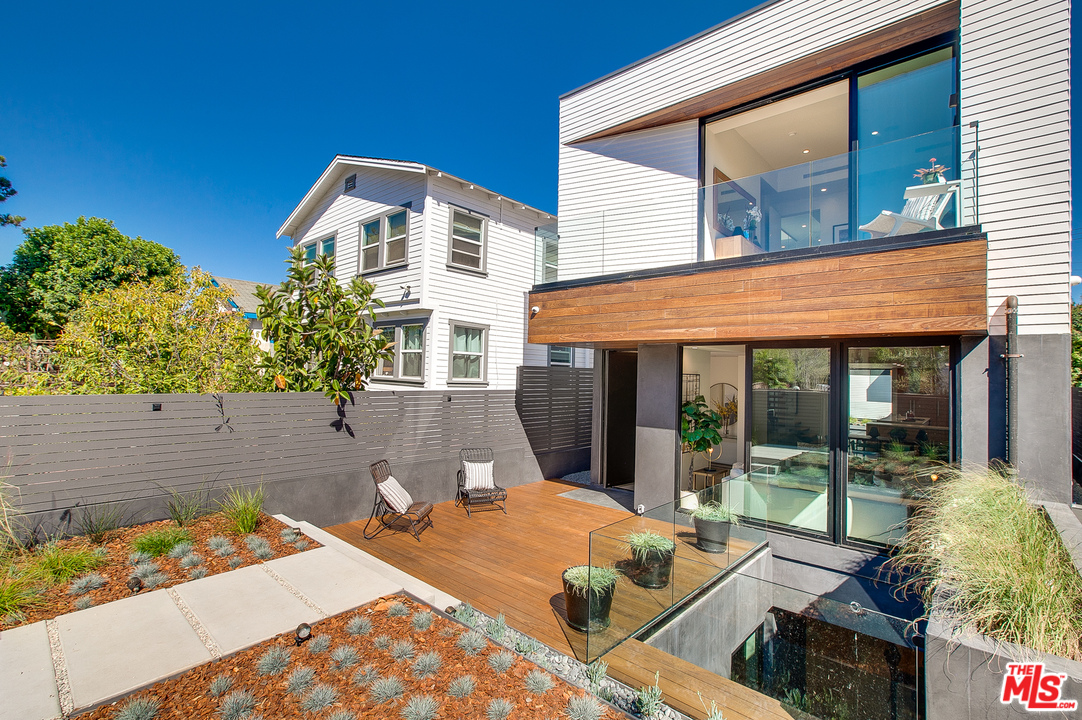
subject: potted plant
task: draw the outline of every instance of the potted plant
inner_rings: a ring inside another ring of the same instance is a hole
[[[632,555],[627,574],[635,584],[650,589],[662,589],[669,584],[675,551],[675,544],[673,540],[651,530],[640,531],[626,534],[623,539],[627,543]]]
[[[727,551],[730,525],[738,525],[738,515],[731,507],[712,500],[701,505],[692,512],[692,516],[697,537],[697,546],[706,553],[723,553]]]
[[[689,468],[689,490],[693,489],[692,476],[694,469],[694,454],[701,454],[709,460],[709,456],[714,446],[722,444],[721,430],[723,423],[718,413],[710,409],[703,396],[699,395],[681,406],[681,432],[682,452],[693,453],[693,458]]]
[[[609,616],[618,576],[617,571],[611,568],[581,565],[567,568],[562,575],[565,602],[568,624],[580,631],[598,631],[607,628],[610,623]]]

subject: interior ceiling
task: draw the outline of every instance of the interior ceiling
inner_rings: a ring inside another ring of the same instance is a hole
[[[736,135],[756,152],[766,169],[774,170],[842,154],[848,151],[848,80],[836,83],[724,119],[707,126],[710,142],[723,144]],[[765,171],[746,172],[741,168],[730,168],[731,172],[722,167],[721,171],[734,178]]]
[[[713,345],[711,346],[684,346],[690,350],[698,350],[707,351],[716,356],[743,356],[745,352],[745,345]]]

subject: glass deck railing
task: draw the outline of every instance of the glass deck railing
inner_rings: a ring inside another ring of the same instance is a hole
[[[750,176],[738,177],[693,190],[658,188],[647,196],[642,186],[630,187],[625,195],[597,203],[605,208],[562,209],[557,228],[550,224],[536,233],[535,282],[543,283],[690,263],[841,244],[965,226],[975,224],[974,151],[962,143],[961,128],[949,128]]]

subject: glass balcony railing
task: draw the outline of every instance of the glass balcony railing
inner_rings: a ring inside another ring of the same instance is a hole
[[[731,179],[694,190],[659,188],[647,195],[640,185],[622,195],[606,188],[610,200],[577,210],[563,209],[557,226],[538,229],[535,276],[538,283],[566,280],[683,264],[858,242],[876,238],[895,237],[975,224],[974,149],[962,144],[962,129],[954,127],[750,176]]]

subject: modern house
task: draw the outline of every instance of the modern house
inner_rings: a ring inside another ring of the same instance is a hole
[[[214,286],[225,286],[233,290],[234,294],[230,299],[230,311],[242,313],[256,342],[264,352],[270,351],[272,344],[264,339],[262,335],[262,323],[257,316],[257,309],[260,303],[255,293],[256,288],[261,284],[251,281],[213,276]]]
[[[376,285],[376,295],[387,307],[378,313],[380,327],[394,336],[395,359],[379,366],[369,386],[373,389],[444,389],[456,386],[515,390],[517,368],[522,365],[585,365],[593,361],[588,352],[526,343],[527,294],[534,281],[535,231],[555,221],[552,215],[421,163],[395,160],[337,155],[277,232],[313,259],[319,254],[334,254],[336,277],[343,281],[359,275]]]
[[[530,293],[529,342],[594,349],[597,380],[592,473],[605,486],[634,485],[635,503],[650,507],[672,501],[691,484],[717,485],[746,518],[778,534],[874,552],[891,544],[904,529],[911,503],[939,459],[978,463],[1008,458],[1042,499],[1070,503],[1070,148],[1069,3],[1065,0],[842,0],[832,3],[776,0],[560,97],[559,224],[544,268],[549,274]],[[680,402],[701,394],[715,409],[736,401],[723,443],[707,458],[680,454]]]

